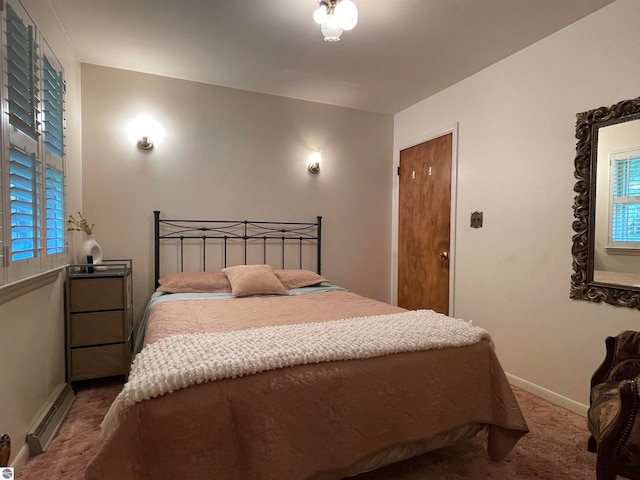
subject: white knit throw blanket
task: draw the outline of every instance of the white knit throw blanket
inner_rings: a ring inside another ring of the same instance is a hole
[[[172,335],[147,346],[135,357],[127,383],[112,405],[102,424],[102,437],[109,437],[130,406],[141,401],[160,396],[193,385],[216,380],[254,374],[264,371],[300,365],[343,360],[372,358],[396,353],[472,345],[484,338],[490,339],[488,332],[465,321],[427,310],[418,310],[400,313],[323,322],[266,327],[228,332]]]

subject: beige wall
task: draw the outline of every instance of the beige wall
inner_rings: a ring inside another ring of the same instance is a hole
[[[136,313],[137,319],[152,290],[153,274],[152,251],[152,210],[159,209],[168,217],[268,220],[313,221],[317,215],[323,215],[323,274],[332,281],[364,295],[389,300],[393,124],[392,116],[378,114],[115,69],[82,64],[83,153],[83,207],[91,223],[96,223],[95,233],[106,258],[133,258]],[[165,129],[165,137],[149,152],[140,151],[125,133],[127,122],[141,114],[152,116]],[[310,175],[305,166],[312,149],[321,149],[323,156],[322,170],[318,176]]]
[[[492,333],[503,368],[533,390],[581,411],[588,402],[589,378],[604,356],[604,338],[626,329],[638,329],[639,311],[569,299],[571,252],[575,143],[575,113],[640,95],[639,29],[640,1],[620,0],[554,35],[395,115],[395,145],[400,144],[458,122],[458,201],[455,270],[455,316],[469,318]],[[469,216],[474,210],[484,211],[484,228],[470,229]]]
[[[26,432],[58,385],[64,382],[64,332],[63,281],[61,275],[55,282],[0,306],[0,350],[3,360],[3,366],[0,371],[0,433],[8,433],[12,439],[12,451],[11,462],[23,462],[27,453],[25,439]],[[64,66],[67,87],[66,96],[67,199],[71,208],[79,208],[81,199],[81,151],[80,66],[68,44],[65,36],[51,12],[48,3],[40,0],[21,0],[24,6]]]

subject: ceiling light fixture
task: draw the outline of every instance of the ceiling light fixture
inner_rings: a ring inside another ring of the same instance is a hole
[[[315,11],[313,15],[315,22],[321,25],[321,30],[324,36],[324,41],[334,42],[338,42],[343,31],[347,31],[351,30],[356,26],[358,17],[358,9],[352,0],[319,0],[319,6]]]

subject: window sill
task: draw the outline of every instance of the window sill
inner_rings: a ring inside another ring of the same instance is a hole
[[[606,247],[605,249],[607,254],[616,255],[640,255],[640,248],[626,247]]]
[[[56,281],[58,279],[62,266],[44,273],[2,286],[0,286],[0,305],[8,302]]]

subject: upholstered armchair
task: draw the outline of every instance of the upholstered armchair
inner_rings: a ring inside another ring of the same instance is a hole
[[[597,452],[597,464],[596,471],[598,480],[615,480],[617,475],[636,480],[640,480],[640,404],[640,332],[626,331],[615,337],[607,337],[606,342],[606,358],[593,375],[591,382],[590,406],[588,412],[588,427],[591,434],[588,444],[589,451]]]

